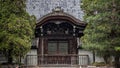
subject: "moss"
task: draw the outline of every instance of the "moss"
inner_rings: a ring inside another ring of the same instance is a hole
[[[96,62],[91,65],[98,66],[106,66],[105,62]]]

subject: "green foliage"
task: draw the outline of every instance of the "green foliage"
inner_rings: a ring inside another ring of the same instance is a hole
[[[103,66],[107,65],[103,62],[96,62],[91,65],[98,66],[101,67],[99,66]]]
[[[120,17],[120,5],[119,7],[120,1],[118,0],[84,0],[82,1],[83,3],[82,7],[85,13],[84,19],[87,23],[88,21],[88,24],[84,32],[85,36],[84,34],[84,37],[82,37],[83,42],[85,46],[85,47],[92,48],[98,50],[96,49],[102,50],[103,48],[103,50],[107,48],[108,50],[108,48],[112,48],[114,51],[115,49],[119,50],[120,44]]]
[[[33,37],[34,31],[35,21],[35,17],[33,16],[31,16],[26,12],[25,7],[25,0],[0,0],[0,9],[1,7],[0,16],[0,52],[1,50],[6,57],[8,57],[10,52],[10,56],[12,56],[12,58],[16,58],[21,56],[21,57],[25,55],[29,50],[31,46],[31,40],[34,36]]]
[[[84,32],[84,36],[82,37],[83,45],[84,48],[89,50],[93,50],[93,49],[98,53],[100,53],[100,51],[103,56],[104,56],[108,53],[113,56],[120,55],[120,0],[82,0],[83,6],[82,4],[82,8],[84,11],[85,12],[84,21],[88,22],[88,24]]]

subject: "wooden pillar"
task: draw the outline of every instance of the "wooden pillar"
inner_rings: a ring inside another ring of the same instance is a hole
[[[44,38],[41,38],[41,64],[45,63],[44,62]]]

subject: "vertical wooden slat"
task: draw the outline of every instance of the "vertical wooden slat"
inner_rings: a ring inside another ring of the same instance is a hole
[[[38,55],[38,65],[41,64],[41,38],[39,36],[39,40],[38,49],[38,53],[37,51]]]

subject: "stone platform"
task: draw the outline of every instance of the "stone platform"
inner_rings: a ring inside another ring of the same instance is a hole
[[[43,66],[45,67],[41,66],[43,67],[37,66],[24,66],[19,68],[115,68],[111,66],[111,67],[104,66],[100,67],[92,66],[60,66],[62,67],[58,66],[53,66],[55,67],[49,66]]]

